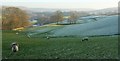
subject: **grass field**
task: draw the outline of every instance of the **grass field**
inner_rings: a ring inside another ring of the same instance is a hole
[[[117,59],[118,57],[118,35],[114,35],[117,34],[118,34],[118,23],[117,16],[109,16],[100,20],[88,23],[82,24],[63,25],[49,24],[47,25],[34,27],[30,28],[26,28],[22,31],[19,32],[17,31],[8,30],[4,30],[2,33],[2,58],[5,59]],[[17,42],[19,45],[20,49],[18,52],[14,53],[11,52],[11,43],[13,42]],[[89,37],[89,41],[81,41],[83,37],[87,36],[88,34],[93,37]],[[50,37],[50,39],[45,38],[47,37]],[[16,32],[20,33],[18,34],[16,34]],[[105,35],[109,35],[110,36],[105,36]],[[28,37],[29,36],[31,37]]]
[[[83,38],[79,37],[69,37],[53,38],[48,39],[41,37],[35,37],[29,38],[24,34],[26,34],[25,32],[21,32],[17,35],[15,31],[3,31],[2,40],[3,49],[2,47],[3,52],[2,50],[3,59],[7,58],[8,59],[114,59],[118,58],[118,37],[116,36],[109,36],[93,37],[89,37],[89,41],[86,41],[82,42],[81,39]],[[14,53],[11,52],[10,44],[13,42],[18,42],[19,44],[20,50],[18,52]]]

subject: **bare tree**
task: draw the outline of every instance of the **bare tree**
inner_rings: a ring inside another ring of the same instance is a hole
[[[44,25],[44,23],[45,25],[48,20],[48,17],[46,16],[41,16],[38,20],[38,24]]]
[[[79,15],[78,14],[76,11],[71,11],[70,13],[70,17],[68,18],[68,22],[71,24],[76,23],[77,20]]]
[[[63,18],[63,14],[59,9],[58,12],[57,10],[53,16],[53,20],[56,22],[57,22],[58,25],[58,22],[60,22],[64,20]]]

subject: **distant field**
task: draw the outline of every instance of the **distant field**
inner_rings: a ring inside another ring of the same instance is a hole
[[[100,18],[96,21],[94,21],[82,24],[78,24],[66,25],[57,25],[53,24],[49,25],[51,24],[44,26],[31,28],[26,31],[30,32],[28,34],[32,36],[37,37],[44,34],[45,32],[47,35],[48,36],[53,36],[58,37],[63,36],[61,37],[66,36],[87,36],[102,35],[111,35],[118,34],[118,16],[114,15],[116,16],[108,16]],[[87,19],[83,20],[84,21]]]
[[[53,35],[58,36],[71,36],[69,35],[74,36],[86,36],[101,35],[108,35],[117,34],[118,32],[118,16],[107,16],[104,18],[99,19],[96,21],[90,22],[82,24],[77,24],[64,26],[63,28],[59,29],[56,31],[57,30],[53,31],[55,30],[51,31],[53,34]],[[84,21],[87,19],[83,20]]]
[[[102,58],[107,59],[114,59],[118,58],[118,37],[116,36],[112,36],[96,37],[91,37],[90,36],[89,41],[87,41],[81,42],[81,38],[80,37],[76,37],[70,38],[72,37],[58,38],[52,38],[48,39],[41,37],[37,38],[31,37],[33,38],[27,38],[27,37],[24,32],[21,32],[21,33],[17,35],[15,33],[17,32],[9,31],[3,31],[3,39],[2,37],[3,45],[3,50],[2,52],[3,56],[2,56],[3,58],[14,59],[39,59],[37,58],[42,59],[78,59],[76,58],[81,59],[104,59]],[[15,41],[18,42],[20,46],[20,51],[16,53],[13,53],[11,54],[10,44]]]

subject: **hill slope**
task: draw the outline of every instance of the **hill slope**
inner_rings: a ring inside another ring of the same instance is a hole
[[[118,16],[109,16],[103,19],[99,19],[101,20],[93,22],[83,24],[69,25],[65,26],[64,28],[53,31],[52,30],[53,35],[58,36],[86,36],[101,35],[109,35],[118,34]]]

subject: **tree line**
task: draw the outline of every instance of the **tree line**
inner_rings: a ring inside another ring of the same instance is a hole
[[[26,27],[31,26],[31,22],[29,21],[30,17],[31,16],[27,14],[27,12],[19,8],[15,7],[4,7],[3,5],[2,10],[2,29],[4,30],[6,29],[10,30],[21,27]],[[37,21],[38,24],[42,24],[45,25],[43,24],[54,23],[58,24],[63,21],[64,21],[64,13],[61,11],[59,10],[53,13],[49,16],[40,16]],[[73,24],[76,23],[77,20],[79,16],[78,12],[74,11],[70,11],[72,12],[69,12],[69,18],[68,16],[67,20],[69,24]]]
[[[54,23],[59,24],[66,19],[64,17],[64,13],[61,11],[59,10],[53,13],[49,16],[43,16],[39,17],[38,22],[39,23],[45,24],[48,23]],[[68,18],[66,20],[67,20],[68,24],[75,24],[79,17],[80,16],[78,12],[76,11],[71,11],[71,13],[70,11],[68,16],[67,14]]]

